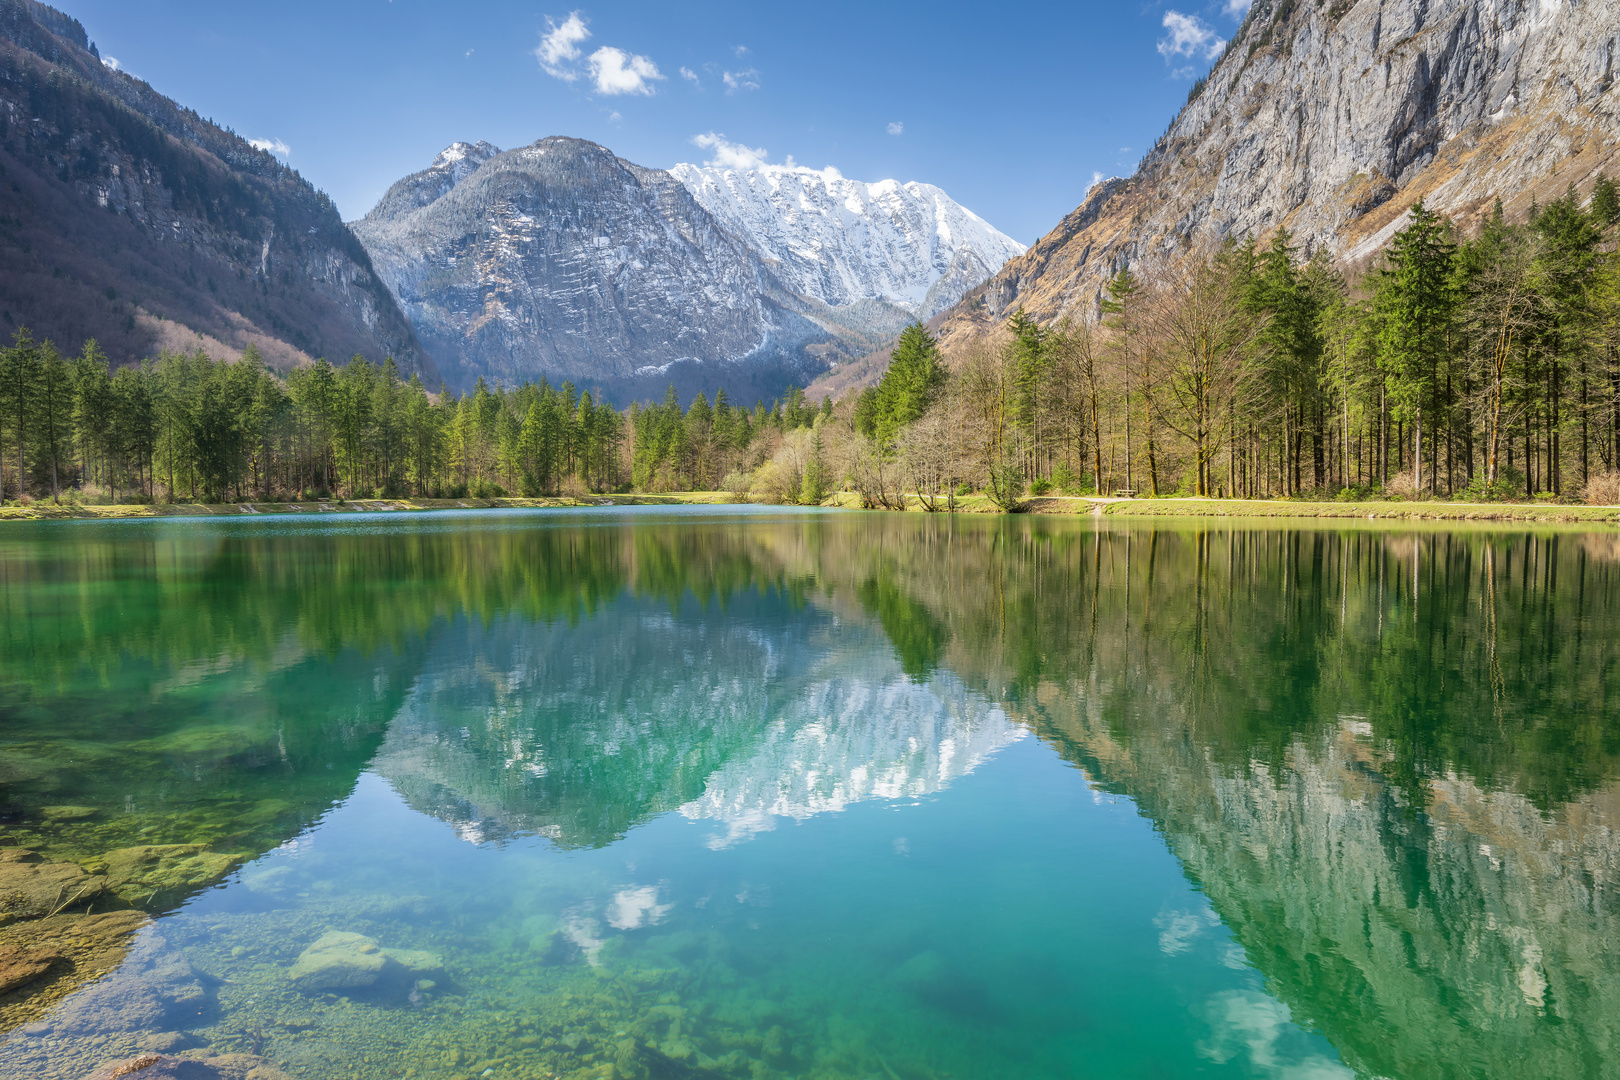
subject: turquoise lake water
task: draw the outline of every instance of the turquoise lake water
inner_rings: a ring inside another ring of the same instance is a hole
[[[55,999],[36,986],[0,997],[0,1075],[74,1079],[147,1046],[260,1055],[293,1077],[523,1080],[558,1077],[896,1078],[1620,1076],[1620,543],[1613,533],[1270,528],[649,507],[645,509],[6,525],[0,541],[0,842],[100,871],[134,846],[199,844],[236,859],[223,877],[125,886],[95,911],[134,907],[152,915],[112,971],[56,971]],[[305,969],[360,940],[388,959],[369,985]]]

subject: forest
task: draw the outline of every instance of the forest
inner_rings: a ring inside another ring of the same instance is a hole
[[[1119,271],[1088,309],[1045,325],[1023,313],[943,346],[920,324],[906,329],[878,386],[816,405],[797,389],[770,405],[731,403],[724,394],[620,408],[570,384],[478,385],[460,397],[359,357],[339,367],[322,360],[278,378],[250,348],[237,362],[176,353],[113,371],[93,342],[71,359],[22,330],[0,354],[0,497],[156,502],[327,497],[559,495],[591,492],[721,490],[757,501],[815,504],[837,490],[857,492],[863,506],[954,509],[960,496],[980,492],[1008,511],[1039,494],[1345,499],[1574,500],[1620,503],[1620,259],[1614,244],[1620,192],[1600,175],[1584,200],[1574,188],[1517,223],[1505,221],[1499,204],[1471,236],[1418,201],[1372,265],[1346,275],[1321,247],[1307,255],[1283,229],[1265,245],[1237,240]]]

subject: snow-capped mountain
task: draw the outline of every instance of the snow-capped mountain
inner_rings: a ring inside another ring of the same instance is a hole
[[[723,388],[737,400],[769,400],[791,384],[802,387],[839,361],[878,349],[908,321],[942,311],[1024,249],[928,184],[849,181],[837,172],[778,165],[743,171],[682,165],[669,172],[635,165],[588,141],[554,136],[508,152],[485,142],[451,144],[425,169],[395,183],[364,219],[350,223],[380,277],[452,385],[465,390],[478,378],[569,380],[620,401],[660,396],[672,382],[683,398]]]
[[[489,160],[501,153],[500,149],[485,141],[474,143],[456,142],[441,152],[427,169],[407,177],[393,185],[374,209],[366,217],[370,220],[393,219],[429,205],[449,192]]]
[[[770,165],[748,170],[680,164],[671,170],[705,209],[759,253],[789,288],[836,308],[877,300],[898,306],[911,316],[926,319],[954,304],[964,293],[989,277],[1026,249],[930,184],[886,180],[870,183],[845,178],[837,169]]]
[[[365,218],[351,225],[381,276],[452,383],[465,389],[481,376],[511,383],[545,377],[607,392],[616,399],[659,396],[671,381],[686,395],[719,387],[767,400],[791,382],[802,386],[820,369],[800,368],[802,346],[830,334],[785,305],[800,305],[744,241],[721,227],[667,171],[639,167],[588,141],[553,136],[508,152],[485,143],[455,143],[427,169],[397,182]]]

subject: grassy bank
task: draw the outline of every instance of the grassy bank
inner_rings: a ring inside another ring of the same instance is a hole
[[[1106,499],[1048,496],[1028,500],[1026,512],[1045,515],[1102,515],[1131,518],[1205,517],[1244,519],[1344,519],[1404,521],[1513,521],[1533,523],[1567,523],[1620,524],[1620,508],[1536,503],[1367,502],[1316,502],[1285,500],[1148,499]],[[544,498],[384,499],[206,504],[100,505],[40,502],[0,507],[0,520],[125,519],[168,517],[237,517],[261,515],[645,505],[715,505],[741,502],[727,492],[683,492],[666,494]],[[1001,512],[987,496],[975,495],[958,499],[957,512],[979,514]],[[841,491],[823,505],[856,510],[861,504],[856,494]],[[915,497],[906,498],[906,510],[919,513],[923,507]]]
[[[1463,503],[1432,501],[1317,502],[1278,500],[1160,499],[1156,500],[1124,500],[1102,504],[1102,511],[1110,516],[1137,517],[1303,518],[1409,521],[1491,521],[1620,523],[1620,508],[1546,503]]]

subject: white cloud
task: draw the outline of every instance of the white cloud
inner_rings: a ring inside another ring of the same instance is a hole
[[[579,12],[574,11],[560,24],[548,16],[547,21],[549,29],[535,50],[535,54],[542,68],[549,74],[562,80],[572,82],[578,77],[579,72],[567,66],[579,60],[581,53],[579,45],[591,36]]]
[[[696,85],[701,85],[700,79],[696,72],[682,65],[678,70],[681,77],[692,82]]]
[[[666,77],[660,73],[654,62],[647,57],[628,53],[614,47],[602,47],[590,55],[588,65],[597,92],[606,95],[634,94],[651,95],[655,92],[650,80],[662,80]]]
[[[609,122],[616,123],[622,121],[622,116],[618,111],[614,110],[609,113],[608,118]]]
[[[889,123],[886,128],[887,132],[890,136],[899,136],[903,134],[904,126],[902,122],[896,121]]]
[[[469,49],[464,54],[465,58],[470,58],[474,53],[475,49]]]
[[[755,169],[765,165],[768,154],[764,148],[751,148],[727,140],[723,133],[710,132],[692,137],[691,143],[699,148],[712,151],[712,157],[706,164],[713,167],[740,169]]]
[[[114,71],[120,70],[121,63],[117,58],[109,56],[102,57],[102,62],[105,66]]]
[[[283,141],[279,139],[248,139],[249,145],[259,150],[283,157],[290,156],[290,147]]]
[[[1170,10],[1164,15],[1162,25],[1170,33],[1157,44],[1158,53],[1168,61],[1178,57],[1212,59],[1218,56],[1227,43],[1216,31],[1196,16]]]
[[[723,71],[722,80],[727,87],[728,94],[741,90],[747,91],[760,89],[759,73],[756,69],[751,68],[738,72]]]
[[[1247,13],[1253,0],[1226,0],[1222,9],[1224,14],[1234,19],[1241,20]]]
[[[746,45],[738,45],[734,47],[734,55],[739,58],[749,54],[750,50]]]

